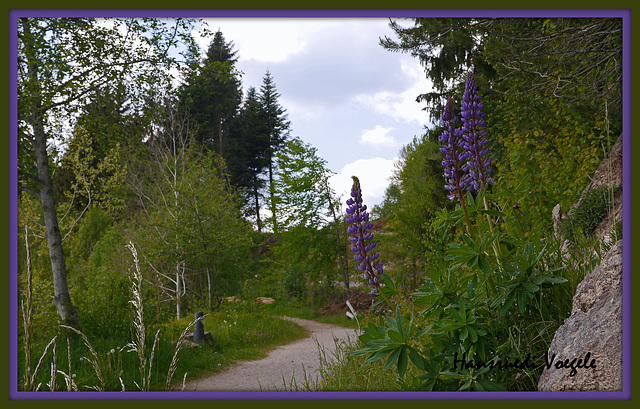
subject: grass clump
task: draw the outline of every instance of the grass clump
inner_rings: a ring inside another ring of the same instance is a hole
[[[318,380],[314,381],[306,377],[302,385],[306,390],[315,391],[401,391],[413,389],[407,383],[407,378],[399,377],[396,371],[388,370],[382,360],[365,365],[366,357],[355,357],[349,353],[356,350],[361,346],[356,338],[350,338],[346,341],[334,340],[335,346],[331,352],[319,347],[321,362]],[[410,372],[415,375],[415,368],[411,368]]]
[[[607,186],[602,186],[588,192],[585,196],[580,206],[575,208],[570,211],[567,218],[561,223],[560,230],[564,239],[574,246],[575,246],[581,233],[587,237],[591,237],[597,228],[611,210],[613,206],[613,198],[616,190]]]

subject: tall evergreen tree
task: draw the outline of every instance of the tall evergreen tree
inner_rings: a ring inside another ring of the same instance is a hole
[[[227,42],[221,31],[217,31],[207,51],[205,59],[199,63],[192,62],[190,70],[180,94],[181,103],[184,109],[188,110],[190,117],[198,124],[198,141],[204,143],[208,148],[217,152],[223,159],[227,160],[227,156],[225,151],[226,139],[230,132],[232,122],[238,111],[242,98],[240,76],[235,67],[237,52],[233,50],[233,42]]]
[[[251,203],[245,207],[245,216],[255,216],[258,231],[262,231],[262,221],[260,215],[260,208],[264,194],[263,194],[266,183],[264,176],[269,160],[268,154],[269,140],[267,126],[263,118],[263,110],[255,87],[249,87],[233,131],[234,138],[230,140],[230,158],[227,162],[231,184],[244,190],[245,203]]]
[[[271,74],[268,70],[263,78],[263,83],[260,88],[259,100],[262,106],[262,115],[264,123],[266,127],[269,143],[267,151],[268,165],[269,199],[272,225],[273,231],[277,230],[277,212],[275,196],[275,188],[274,179],[277,166],[277,160],[276,153],[286,146],[286,142],[290,131],[290,123],[287,118],[286,110],[279,104],[278,99],[280,95],[277,91]]]

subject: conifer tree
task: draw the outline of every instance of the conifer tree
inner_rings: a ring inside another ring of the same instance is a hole
[[[290,123],[287,118],[286,110],[279,104],[278,99],[280,95],[277,91],[271,74],[268,70],[263,79],[263,83],[260,89],[259,100],[262,106],[262,114],[264,123],[266,127],[269,144],[267,149],[268,167],[269,198],[271,217],[272,230],[277,231],[277,212],[275,196],[275,188],[274,179],[277,166],[277,162],[276,153],[285,146],[290,130]]]
[[[230,182],[235,186],[244,189],[245,201],[245,216],[255,216],[258,231],[262,231],[262,220],[260,216],[260,209],[266,185],[265,174],[269,159],[268,155],[269,141],[267,126],[263,119],[261,104],[255,87],[249,87],[244,102],[239,113],[233,133],[234,137],[230,142],[231,149],[230,158],[227,162],[228,169],[230,174]]]
[[[181,91],[181,106],[188,111],[190,117],[198,124],[198,141],[204,143],[207,148],[217,152],[223,159],[227,160],[225,149],[227,143],[226,138],[230,134],[231,125],[239,109],[242,97],[239,75],[235,67],[237,61],[236,52],[233,48],[233,42],[227,42],[221,31],[217,31],[207,51],[206,56],[200,63],[194,62]]]

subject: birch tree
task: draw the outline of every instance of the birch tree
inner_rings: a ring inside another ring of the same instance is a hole
[[[137,84],[137,95],[143,96],[152,88],[168,87],[168,68],[177,62],[169,53],[178,42],[190,40],[191,22],[179,20],[172,21],[148,19],[134,19],[98,20],[83,18],[23,18],[17,21],[18,39],[17,57],[18,85],[19,186],[22,192],[33,194],[42,205],[54,286],[54,303],[62,321],[71,326],[80,327],[81,321],[73,305],[67,283],[67,272],[58,218],[52,173],[56,149],[66,139],[64,124],[73,121],[79,106],[92,91],[118,78],[129,77]]]
[[[248,225],[241,217],[239,196],[233,192],[219,174],[223,164],[217,153],[209,151],[199,141],[188,117],[169,106],[166,111],[165,117],[157,126],[158,131],[149,142],[148,159],[131,164],[129,182],[138,199],[142,214],[137,230],[141,241],[141,257],[157,278],[152,281],[157,283],[167,298],[175,303],[176,318],[181,318],[183,314],[183,298],[190,293],[203,294],[210,309],[215,298],[224,291],[224,275],[235,271],[247,257],[249,248]],[[202,291],[195,287],[199,277],[203,277],[207,288]]]

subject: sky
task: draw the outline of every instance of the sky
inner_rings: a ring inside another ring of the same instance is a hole
[[[327,167],[336,174],[329,182],[344,204],[349,196],[353,175],[360,179],[365,204],[370,208],[381,203],[400,149],[415,137],[423,134],[430,116],[416,100],[417,95],[431,90],[424,72],[417,59],[407,54],[390,52],[379,46],[379,38],[386,36],[396,39],[387,18],[285,18],[279,19],[257,18],[250,19],[228,18],[204,19],[211,31],[221,31],[226,41],[233,43],[238,59],[236,66],[243,74],[242,79],[244,91],[252,86],[259,90],[266,72],[270,72],[280,97],[278,102],[286,110],[291,126],[291,137],[297,136],[318,149],[317,154],[327,161]],[[197,37],[204,53],[209,45],[211,38]]]

